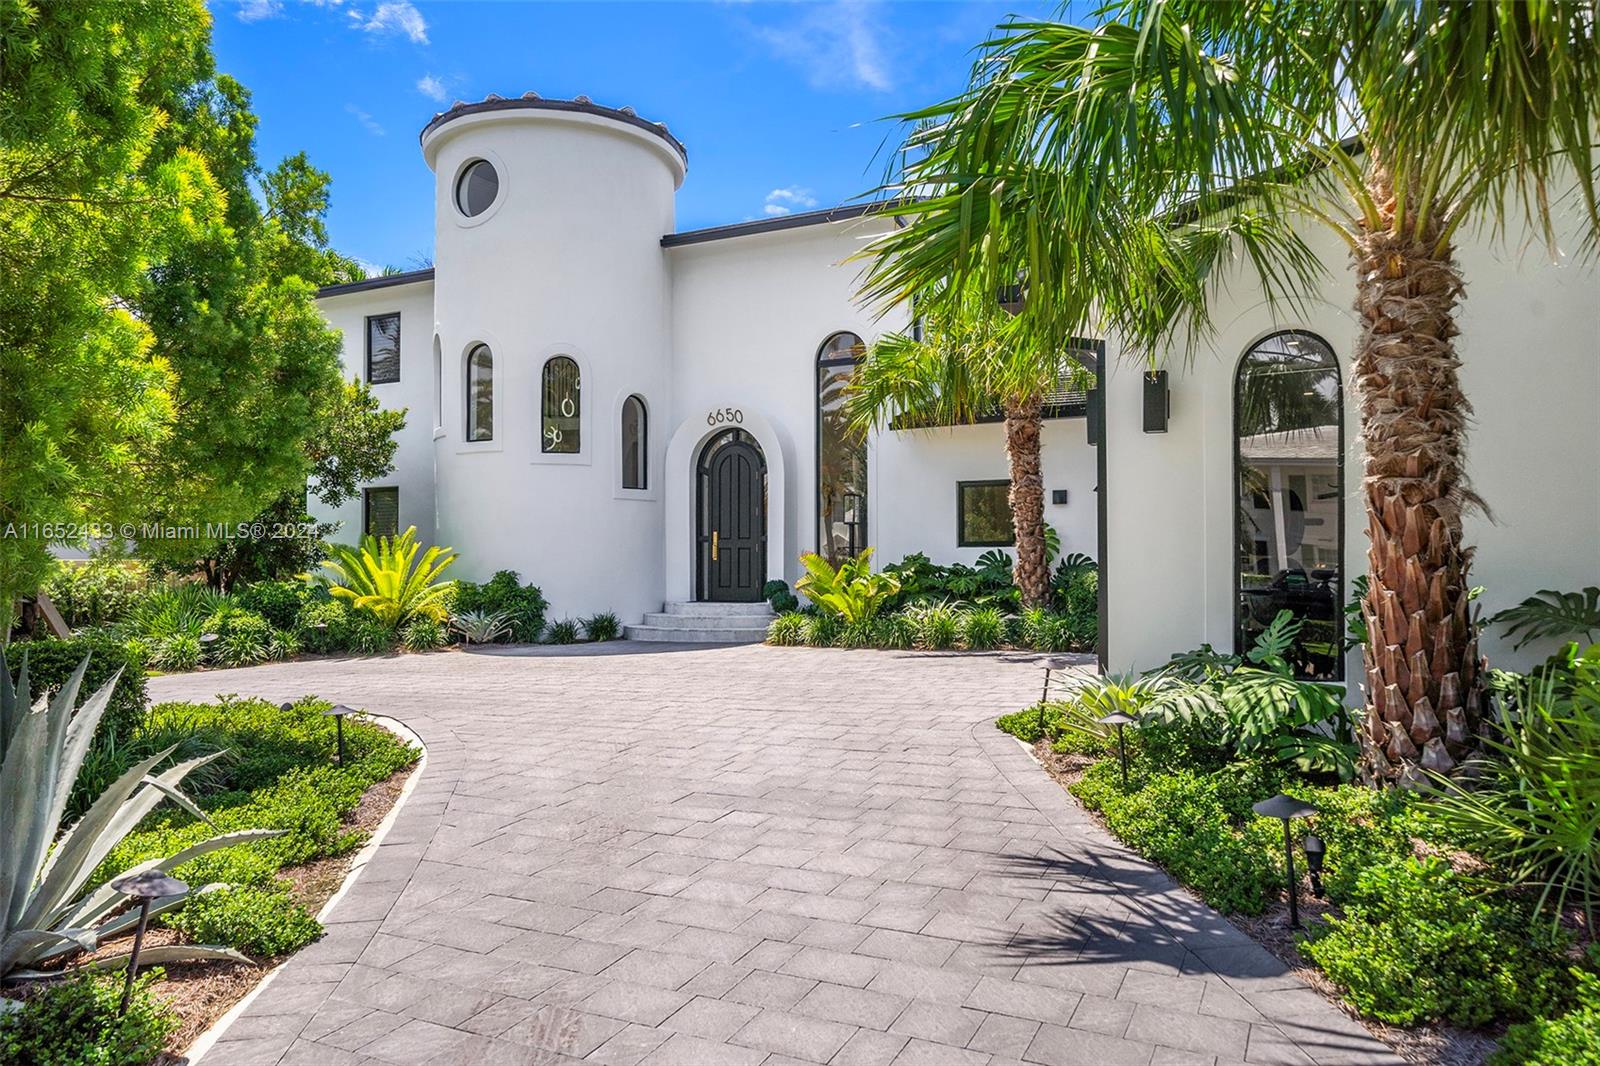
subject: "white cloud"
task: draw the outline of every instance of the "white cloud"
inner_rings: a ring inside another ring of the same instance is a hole
[[[764,214],[771,217],[775,217],[789,214],[797,208],[808,209],[816,207],[817,203],[812,190],[798,186],[789,186],[775,189],[768,193],[765,199]]]
[[[786,25],[756,27],[755,32],[778,56],[802,69],[813,86],[819,88],[865,88],[882,91],[892,88],[894,80],[880,38],[875,9],[861,0],[835,0],[830,3],[807,6],[800,17]]]
[[[416,88],[418,92],[427,97],[441,103],[447,100],[449,95],[447,87],[444,81],[428,73],[416,82]]]
[[[283,9],[281,0],[238,0],[236,15],[240,21],[252,22],[276,17],[281,14]]]
[[[387,130],[369,113],[353,104],[346,104],[346,111],[354,116],[371,134],[378,136],[384,136]]]
[[[383,0],[369,16],[353,8],[349,13],[354,25],[367,33],[376,35],[390,33],[402,34],[414,43],[428,44],[427,25],[420,11],[407,0]]]

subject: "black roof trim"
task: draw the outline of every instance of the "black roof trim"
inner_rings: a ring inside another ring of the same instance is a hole
[[[422,282],[431,282],[434,278],[434,269],[430,267],[424,269],[377,276],[358,281],[342,283],[322,287],[317,294],[319,298]]]
[[[419,140],[426,138],[429,133],[457,118],[474,114],[512,110],[532,110],[555,111],[593,115],[628,124],[658,136],[672,146],[683,160],[687,163],[687,148],[663,125],[640,117],[631,111],[599,105],[585,99],[573,100],[546,99],[525,97],[505,99],[488,99],[478,102],[459,105],[435,116],[420,132]]]
[[[835,207],[821,210],[674,233],[663,236],[660,242],[663,247],[672,247],[848,220],[874,213],[891,214],[900,201],[892,200]]]

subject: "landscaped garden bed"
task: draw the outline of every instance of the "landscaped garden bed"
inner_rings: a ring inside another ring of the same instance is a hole
[[[4,995],[23,1006],[0,1011],[0,1060],[48,1063],[143,1063],[161,1049],[177,1054],[258,983],[275,964],[322,935],[315,915],[344,882],[354,855],[394,804],[419,752],[389,730],[354,717],[344,724],[345,760],[339,760],[329,703],[310,697],[282,705],[224,696],[216,703],[166,703],[151,708],[124,734],[100,733],[77,765],[64,756],[58,764],[75,771],[58,826],[95,842],[90,862],[64,901],[80,913],[95,915],[62,951],[22,963],[10,959]],[[156,903],[143,944],[140,983],[127,1019],[115,1019],[133,928],[117,925],[130,908],[117,892],[97,887],[152,864],[189,886],[185,897]],[[20,725],[7,741],[48,749]],[[78,713],[94,715],[104,693],[96,693]],[[65,853],[70,836],[59,835],[55,851]],[[155,774],[165,781],[160,793],[150,792]],[[70,682],[63,694],[70,704],[77,693]],[[92,905],[103,896],[109,909]]]
[[[1336,687],[1294,680],[1283,655],[1294,639],[1293,624],[1282,615],[1244,659],[1197,651],[1150,675],[1083,682],[1059,700],[1004,716],[997,725],[1031,746],[1037,758],[1110,832],[1223,913],[1412,1061],[1432,1063],[1600,1063],[1600,955],[1591,921],[1600,897],[1600,843],[1594,832],[1600,796],[1600,648],[1570,647],[1527,678],[1496,674],[1500,716],[1489,728],[1483,757],[1468,778],[1437,777],[1422,790],[1378,790],[1351,782],[1357,755],[1351,718]],[[1293,823],[1303,933],[1288,929],[1283,822],[1255,814],[1254,805],[1282,792],[1312,806],[1316,813]],[[1100,719],[1116,711],[1135,719],[1125,730],[1126,784],[1115,732]],[[1301,842],[1312,834],[1325,846],[1319,876],[1313,883]]]

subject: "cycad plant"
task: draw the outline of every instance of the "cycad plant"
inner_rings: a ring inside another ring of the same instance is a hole
[[[1371,780],[1422,782],[1422,768],[1447,771],[1471,746],[1481,702],[1462,515],[1477,502],[1466,473],[1465,443],[1470,407],[1459,380],[1457,307],[1467,288],[1455,254],[1457,236],[1473,225],[1496,232],[1524,219],[1554,247],[1554,219],[1563,211],[1580,220],[1591,253],[1600,234],[1595,151],[1600,142],[1600,25],[1593,0],[1457,3],[1423,0],[1344,3],[1331,0],[1111,0],[1094,27],[1014,21],[986,45],[970,90],[912,116],[908,173],[891,191],[932,190],[913,208],[910,226],[884,238],[871,287],[878,294],[905,294],[987,266],[996,247],[1017,249],[1023,258],[1003,269],[1027,272],[1031,301],[1099,269],[1070,255],[1079,246],[1140,283],[1109,306],[1138,336],[1207,328],[1206,304],[1219,286],[1196,266],[1228,242],[1248,255],[1270,297],[1306,295],[1318,271],[1297,226],[1324,226],[1349,248],[1360,333],[1351,370],[1366,463],[1363,490],[1370,538],[1363,768]],[[1027,191],[1026,241],[1002,241],[1003,206],[1020,182]],[[1128,227],[1126,240],[1104,240],[1107,221],[1124,226],[1139,214],[1116,207],[1147,208],[1174,237]],[[1179,294],[1190,315],[1168,317],[1162,292]]]
[[[113,678],[72,713],[88,662],[87,658],[51,700],[32,703],[26,657],[15,687],[0,650],[0,978],[14,980],[44,976],[38,969],[90,951],[132,928],[138,917],[134,911],[106,920],[126,899],[108,883],[90,886],[89,877],[124,836],[163,800],[170,799],[197,817],[206,817],[178,787],[186,775],[218,757],[212,754],[155,771],[175,750],[171,746],[137,763],[108,786],[73,825],[62,825],[72,788],[117,680]],[[254,830],[219,835],[166,857],[142,862],[118,876],[152,870],[169,871],[182,863],[216,849],[279,835],[278,831]],[[224,947],[182,944],[146,948],[139,958],[152,963],[215,959],[248,962],[240,953]],[[211,885],[155,901],[152,914],[181,906],[190,895],[215,888]],[[127,954],[97,959],[92,967],[111,970],[128,964]]]
[[[371,613],[389,630],[396,630],[416,616],[443,622],[447,617],[451,585],[441,580],[442,573],[457,559],[452,549],[435,546],[422,550],[414,525],[395,537],[364,536],[358,546],[329,545],[331,558],[322,564],[338,580],[326,580],[332,596],[349,601],[353,608]]]
[[[870,560],[873,549],[867,548],[856,557],[843,560],[836,569],[817,553],[804,553],[800,559],[808,572],[796,582],[796,589],[808,597],[823,612],[835,616],[847,625],[872,621],[883,607],[900,589],[899,580],[892,574],[870,572]]]

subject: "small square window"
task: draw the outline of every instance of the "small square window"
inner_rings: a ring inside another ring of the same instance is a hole
[[[397,487],[376,487],[363,490],[364,513],[363,518],[364,535],[379,536],[397,536],[399,519],[399,491]]]
[[[1004,480],[958,482],[958,547],[994,547],[1015,545],[1015,536],[1009,497],[1010,483]]]
[[[400,379],[400,313],[384,314],[366,317],[366,379],[369,384],[397,383]]]

